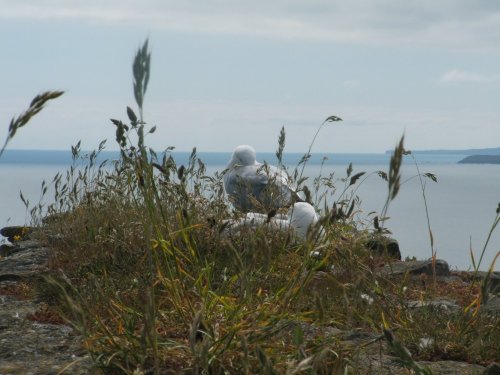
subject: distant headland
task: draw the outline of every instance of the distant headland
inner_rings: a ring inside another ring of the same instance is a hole
[[[419,154],[457,154],[466,156],[457,163],[464,164],[500,164],[500,148],[485,148],[483,149],[477,149],[455,150],[440,150],[418,151],[413,151],[414,153]]]
[[[468,155],[466,156],[473,155],[491,155],[500,156],[500,147],[496,148],[491,148],[475,149],[453,150],[417,150],[412,152],[416,154],[451,154]]]
[[[464,164],[500,164],[500,154],[496,155],[470,155],[459,161],[459,163]]]
[[[471,149],[453,150],[445,150],[441,149],[435,150],[416,150],[411,153],[418,154],[448,155],[461,155],[466,156],[457,163],[466,164],[500,164],[500,147],[496,148]],[[392,150],[386,152],[386,154],[392,154]]]
[[[496,148],[492,148],[474,149],[460,149],[450,150],[446,149],[428,150],[412,150],[412,153],[417,154],[443,154],[462,155],[466,156],[473,155],[493,155],[500,156],[500,147]],[[388,150],[385,154],[392,154],[393,150]]]

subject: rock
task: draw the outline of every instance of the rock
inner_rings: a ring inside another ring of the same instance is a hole
[[[47,248],[39,247],[34,247],[34,243],[30,243],[27,247],[19,246],[19,250],[5,258],[0,258],[0,281],[9,280],[18,280],[30,278],[45,270],[49,255],[49,252]]]
[[[14,242],[14,244],[4,244],[0,245],[0,257],[7,257],[19,252],[29,249],[33,249],[40,248],[40,245],[38,241],[34,240],[26,240],[22,241]]]
[[[396,358],[388,355],[380,354],[372,354],[368,355],[360,354],[357,362],[353,360],[353,366],[352,371],[347,373],[359,374],[382,375],[402,375],[414,373],[400,365]],[[485,368],[482,366],[463,362],[447,361],[436,361],[432,362],[420,361],[416,363],[423,368],[428,368],[435,375],[480,375],[484,374]]]
[[[422,361],[417,364],[427,367],[432,371],[432,374],[439,375],[479,375],[483,374],[485,368],[482,366],[463,362],[449,361],[438,361],[432,362]]]
[[[483,375],[500,375],[500,365],[494,362],[487,366],[487,367],[482,374]]]
[[[4,244],[0,245],[0,257],[6,257],[16,252],[19,248],[16,246],[8,244]]]
[[[34,301],[19,301],[12,297],[0,296],[0,374],[54,374],[61,373],[64,368],[69,368],[63,373],[80,374],[89,374],[92,365],[91,360],[85,355],[81,344],[83,339],[76,335],[70,327],[65,325],[46,324],[26,319],[29,315],[36,311],[38,307]]]
[[[401,254],[399,246],[398,241],[392,238],[378,235],[373,237],[366,243],[366,247],[371,250],[379,256],[388,255],[392,258],[399,260],[401,260]]]
[[[63,324],[49,324],[47,320],[41,319],[38,311],[43,311],[41,303],[32,299],[22,298],[16,294],[0,295],[0,374],[57,374],[61,373],[82,374],[92,373],[93,364],[91,359],[86,353],[83,347],[83,338],[75,333],[71,327]],[[17,241],[11,246],[3,247],[4,251],[11,252],[6,258],[0,259],[0,284],[3,291],[14,288],[19,285],[19,280],[30,279],[37,276],[40,272],[45,270],[50,250],[41,246],[36,240],[26,241]]]
[[[500,293],[500,272],[496,271],[498,272],[492,272],[489,274],[488,287],[489,292],[495,294]],[[475,272],[466,272],[462,273],[466,278],[475,279],[481,281],[482,281],[488,276],[488,272],[482,271],[478,271],[477,273]]]
[[[390,275],[394,276],[399,275],[403,275],[406,273],[413,275],[419,275],[424,274],[432,276],[433,274],[433,264],[432,260],[423,260],[421,261],[414,261],[396,262],[388,264],[380,268],[376,271],[384,275]],[[435,261],[435,276],[450,276],[449,266],[447,262],[439,259]]]
[[[458,310],[460,308],[455,302],[443,299],[435,299],[437,300],[425,301],[408,301],[407,306],[414,309],[421,308],[439,309],[442,311],[446,311],[450,312]]]
[[[32,231],[32,227],[22,226],[7,226],[9,227],[4,227],[0,230],[0,234],[5,237],[11,242],[13,242],[25,239]]]
[[[488,300],[487,300],[486,304],[481,305],[480,309],[479,311],[486,314],[491,315],[500,315],[500,297],[498,296],[489,296]]]

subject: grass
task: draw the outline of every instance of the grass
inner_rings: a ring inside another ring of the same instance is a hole
[[[288,234],[260,228],[226,236],[223,220],[235,216],[224,194],[221,174],[206,176],[204,165],[194,150],[187,165],[177,166],[168,149],[159,155],[147,147],[147,136],[156,129],[146,129],[143,105],[149,78],[151,56],[146,42],[138,51],[133,65],[134,93],[139,115],[127,106],[128,123],[113,118],[121,159],[97,165],[98,156],[106,144],[89,154],[82,154],[79,143],[72,148],[74,164],[65,175],[58,174],[51,183],[55,190],[54,203],[47,207],[39,205],[31,209],[36,223],[42,227],[37,236],[51,244],[50,271],[37,289],[51,307],[38,315],[56,321],[54,310],[83,334],[85,347],[102,373],[150,374],[171,373],[208,374],[309,374],[362,373],[364,353],[383,342],[386,351],[396,356],[402,366],[422,375],[431,371],[417,364],[416,360],[450,359],[485,364],[495,360],[500,343],[499,318],[478,312],[488,293],[482,285],[459,278],[449,282],[431,283],[421,278],[385,276],[376,272],[377,267],[392,260],[374,256],[366,247],[366,239],[375,234],[384,233],[389,203],[396,198],[401,185],[399,172],[405,150],[403,137],[396,147],[388,172],[377,172],[388,184],[388,197],[382,213],[373,219],[374,230],[355,221],[359,201],[356,197],[357,187],[368,177],[349,166],[344,179],[336,180],[333,175],[315,178],[310,191],[302,174],[313,144],[290,175],[308,199],[318,207],[323,202],[321,223],[325,234],[323,240],[314,240],[314,230],[308,241],[300,242]],[[458,302],[459,309],[444,312],[438,308],[409,308],[408,300],[428,301],[443,295]],[[366,332],[377,337],[357,346],[345,338],[346,332]],[[279,135],[277,157],[281,164],[286,138],[284,128]],[[13,128],[6,143],[26,121],[13,119]],[[320,126],[340,120],[337,116],[329,116]],[[334,195],[337,199],[332,207],[326,202]],[[19,118],[32,118],[30,110]],[[57,94],[48,94],[42,98],[52,99]]]

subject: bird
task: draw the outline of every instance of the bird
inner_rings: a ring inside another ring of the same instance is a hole
[[[267,215],[253,212],[248,212],[242,217],[238,219],[228,219],[223,221],[223,225],[225,233],[238,233],[244,228],[256,229],[268,225],[270,228],[282,231],[291,231],[295,236],[301,240],[306,240],[310,229],[313,226],[318,222],[319,218],[313,206],[305,202],[296,202],[288,211],[287,215],[281,214],[271,217]],[[323,227],[317,232],[323,237]]]
[[[292,188],[287,175],[285,171],[274,166],[257,162],[255,149],[251,146],[247,145],[240,145],[235,148],[227,165],[223,179],[225,192],[236,209],[244,212],[248,212],[254,210],[268,211],[285,207],[289,207],[295,201],[300,200],[296,192]]]
[[[310,228],[318,222],[319,218],[314,207],[310,204],[306,202],[296,202],[290,210],[289,212],[290,220],[290,227],[293,228],[299,238],[306,239]],[[322,234],[324,230],[320,229],[319,233]]]

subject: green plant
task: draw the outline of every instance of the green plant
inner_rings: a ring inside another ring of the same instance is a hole
[[[67,174],[58,174],[53,180],[55,199],[46,209],[38,205],[32,213],[44,219],[43,235],[50,237],[52,252],[49,275],[39,291],[60,308],[60,312],[84,337],[84,344],[96,364],[104,373],[287,374],[317,374],[346,373],[356,368],[363,374],[365,351],[383,339],[403,366],[422,374],[430,373],[417,360],[443,358],[485,363],[492,360],[499,337],[498,322],[487,315],[458,313],[446,314],[437,309],[411,310],[408,300],[426,301],[444,292],[463,299],[461,306],[472,306],[479,288],[473,285],[469,297],[463,292],[470,284],[429,285],[408,275],[392,276],[378,272],[377,265],[387,260],[373,255],[364,247],[369,230],[356,225],[354,215],[359,201],[356,197],[357,189],[369,175],[377,174],[388,181],[388,194],[377,230],[383,231],[389,204],[397,197],[401,184],[401,166],[404,153],[404,136],[395,148],[388,173],[379,171],[367,175],[348,166],[345,177],[337,180],[333,174],[316,177],[307,191],[304,169],[319,131],[328,122],[340,121],[333,115],[320,125],[308,150],[296,167],[292,178],[317,207],[324,202],[320,223],[324,231],[323,241],[297,241],[286,233],[265,225],[228,234],[226,218],[235,217],[222,190],[222,174],[206,175],[204,165],[194,148],[186,165],[178,165],[170,147],[160,154],[147,147],[147,138],[156,128],[148,129],[144,116],[144,100],[149,81],[151,58],[147,41],[137,51],[133,65],[134,95],[138,110],[126,107],[127,122],[113,118],[120,155],[120,160],[97,162],[105,143],[89,154],[81,153],[80,143],[72,147],[74,162]],[[282,128],[278,141],[277,158],[282,167],[286,131]],[[364,332],[368,337],[360,346],[352,337]],[[421,338],[432,339],[433,344],[423,349],[418,345]],[[335,204],[329,206],[327,196],[336,198]],[[498,211],[492,231],[498,224]]]

